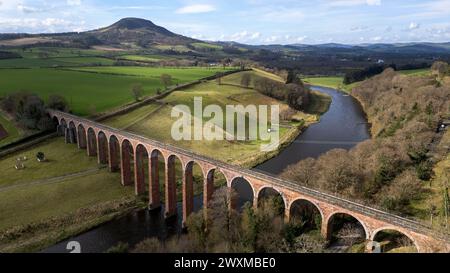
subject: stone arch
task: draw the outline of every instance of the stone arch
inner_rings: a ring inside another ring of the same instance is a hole
[[[129,140],[128,139],[124,139],[121,144],[121,150],[120,148],[121,156],[121,175],[122,185],[127,186],[133,185],[133,172],[132,163],[134,159],[134,151],[133,146]]]
[[[97,138],[94,129],[90,127],[87,132],[87,148],[88,156],[96,156],[97,154]]]
[[[103,131],[101,131],[98,133],[97,144],[97,148],[98,160],[99,164],[108,164],[108,139],[106,135]]]
[[[87,140],[86,131],[83,125],[79,123],[77,132],[78,140],[78,147],[81,149],[86,149],[87,147]]]
[[[67,129],[67,123],[65,119],[63,118],[62,117],[59,124],[62,126],[66,127]]]
[[[370,236],[370,231],[367,227],[364,222],[359,219],[359,217],[353,215],[346,212],[338,211],[330,214],[323,224],[326,224],[326,234],[324,234],[327,240],[333,240],[334,233],[338,231],[343,228],[345,224],[352,224],[360,229],[365,234],[363,235],[361,234],[364,240],[369,240]]]
[[[165,168],[165,206],[166,210],[165,214],[166,218],[167,218],[177,215],[177,198],[178,194],[177,179],[177,166],[177,162],[182,163],[181,159],[177,155],[173,154],[168,156]],[[184,167],[181,163],[181,179],[184,173]]]
[[[194,161],[189,161],[186,165],[184,169],[182,190],[183,196],[183,221],[186,221],[189,216],[192,212],[196,212],[200,208],[203,206],[203,200],[201,200],[199,206],[194,206],[194,198],[195,192],[199,192],[203,190],[203,186],[205,179],[203,168],[199,164]]]
[[[214,168],[209,170],[204,174],[205,182],[204,180],[203,199],[203,206],[205,209],[209,207],[208,206],[211,200],[216,189],[220,187],[227,186],[228,184],[227,178],[225,174],[218,168]]]
[[[55,126],[55,127],[59,125],[59,121],[57,117],[56,116],[52,116],[51,118],[53,123]]]
[[[66,135],[67,123],[65,119],[63,118],[62,118],[58,120],[57,128],[57,132],[59,136],[64,136]]]
[[[281,216],[284,216],[286,208],[287,208],[287,203],[284,197],[282,192],[274,188],[274,187],[267,186],[259,189],[256,202],[257,202],[257,206],[260,207],[263,205],[264,201],[273,198],[273,204],[270,204],[277,208],[276,209]]]
[[[165,166],[166,164],[164,156],[160,150],[154,149],[150,155],[150,176],[149,181],[150,179],[149,186],[149,208],[152,209],[160,208],[161,204],[161,181],[160,177],[165,175]]]
[[[69,132],[69,136],[68,136],[70,141],[69,142],[74,144],[78,142],[77,131],[76,126],[73,120],[69,122],[69,128],[68,126]]]
[[[396,227],[390,226],[386,226],[388,227],[382,227],[377,229],[372,232],[370,239],[370,241],[376,242],[378,237],[376,236],[380,236],[382,232],[395,232],[402,236],[406,237],[412,244],[415,247],[416,251],[420,253],[421,251],[419,244],[417,242],[414,237],[400,229]]]
[[[118,139],[115,135],[111,135],[109,141],[109,168],[111,172],[115,172],[119,170],[120,168],[120,144]]]
[[[320,230],[322,222],[325,220],[323,212],[319,206],[314,202],[305,198],[298,198],[291,203],[289,209],[289,220],[294,223],[299,217],[304,224],[304,229],[309,230],[307,229],[312,229],[316,228]],[[317,219],[318,216],[321,219]]]
[[[146,182],[149,172],[149,154],[146,147],[142,144],[138,144],[135,151],[134,169],[135,179],[135,191],[136,195],[141,195],[145,193],[147,184]]]
[[[232,208],[240,210],[247,203],[251,203],[249,204],[254,205],[255,193],[255,191],[252,185],[248,180],[243,177],[235,177],[231,182],[231,187],[237,194],[236,198],[235,200],[231,200],[231,204]]]

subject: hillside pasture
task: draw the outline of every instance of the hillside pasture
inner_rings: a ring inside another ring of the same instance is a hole
[[[203,107],[214,104],[219,106],[225,112],[225,105],[279,105],[281,111],[290,108],[284,103],[263,95],[252,89],[239,86],[241,77],[245,73],[251,73],[255,77],[260,76],[259,72],[242,72],[224,77],[220,86],[216,81],[210,81],[199,84],[174,92],[163,100],[163,104],[148,109],[148,116],[144,113],[129,113],[105,122],[109,125],[120,125],[120,120],[136,120],[136,116],[141,116],[140,120],[128,128],[126,130],[154,139],[190,150],[226,162],[250,166],[257,158],[261,158],[265,153],[260,150],[260,145],[266,143],[262,140],[234,141],[209,141],[205,140],[193,141],[175,141],[171,135],[172,126],[177,119],[171,117],[172,107],[179,105],[185,105],[190,108],[192,116],[194,112],[194,97],[201,97],[203,102]],[[297,134],[300,123],[289,122],[280,127],[280,137],[282,141]],[[296,118],[302,119],[306,125],[317,121],[316,116],[297,112]],[[215,130],[222,132],[224,136],[230,134],[223,124],[216,124]],[[192,122],[191,131],[193,132],[195,128]],[[210,120],[207,118],[203,118],[204,123]]]

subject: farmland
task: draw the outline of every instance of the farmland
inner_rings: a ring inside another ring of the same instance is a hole
[[[69,70],[46,68],[18,69],[6,69],[0,70],[2,77],[0,77],[0,97],[12,92],[19,91],[25,91],[37,94],[45,99],[54,94],[58,94],[64,96],[68,102],[70,107],[75,114],[83,116],[104,112],[128,103],[133,102],[133,97],[131,93],[131,87],[135,84],[141,84],[143,88],[143,96],[148,96],[155,95],[158,88],[163,89],[163,85],[160,81],[160,74],[168,74],[172,76],[174,84],[187,82],[210,76],[222,70],[218,69],[186,68],[182,69],[166,68],[117,67],[88,67],[84,68],[76,68],[77,71]]]

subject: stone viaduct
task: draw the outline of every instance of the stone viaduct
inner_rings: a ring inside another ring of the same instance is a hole
[[[412,241],[419,252],[450,251],[450,244],[446,236],[435,232],[426,226],[412,220],[407,219],[372,208],[328,194],[304,187],[288,181],[259,172],[241,168],[221,162],[169,145],[127,132],[109,127],[95,122],[62,112],[50,110],[49,115],[57,122],[59,135],[64,135],[67,143],[77,143],[79,149],[87,149],[87,156],[97,156],[99,164],[107,164],[111,172],[121,172],[121,182],[123,186],[134,186],[136,195],[146,194],[146,181],[148,181],[149,203],[149,208],[157,208],[161,206],[160,189],[160,183],[164,183],[165,201],[165,216],[169,217],[177,214],[177,205],[175,167],[175,160],[179,160],[183,165],[182,190],[182,216],[184,221],[193,211],[194,198],[193,181],[193,165],[197,164],[202,170],[204,179],[203,190],[203,207],[207,207],[212,197],[214,189],[214,172],[221,172],[226,178],[228,187],[235,187],[236,183],[248,182],[252,189],[254,198],[253,205],[257,206],[263,192],[268,189],[275,191],[281,195],[284,201],[285,211],[285,218],[289,219],[294,206],[303,203],[313,205],[320,213],[322,226],[321,231],[323,236],[329,240],[332,230],[332,218],[336,215],[348,215],[353,217],[363,226],[368,244],[374,240],[379,231],[397,231],[407,236]],[[162,155],[165,162],[164,181],[159,181],[159,159]],[[148,178],[146,174],[148,169]]]

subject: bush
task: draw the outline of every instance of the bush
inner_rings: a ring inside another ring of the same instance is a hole
[[[63,96],[57,95],[51,95],[48,100],[47,105],[48,108],[57,110],[65,112],[67,112],[69,111],[69,107],[67,102],[65,98]]]
[[[45,154],[42,152],[38,152],[36,156],[37,160],[40,162],[42,162],[46,160]]]

